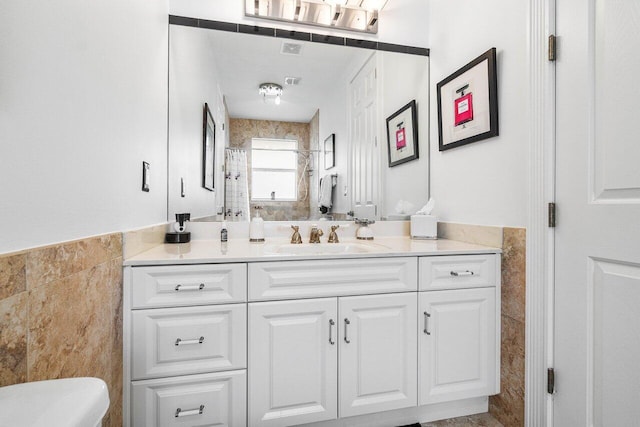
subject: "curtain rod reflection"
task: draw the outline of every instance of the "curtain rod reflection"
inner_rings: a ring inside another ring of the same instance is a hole
[[[320,150],[298,149],[281,149],[259,148],[254,148],[250,150],[253,151],[284,151],[309,153],[318,153],[321,151]],[[226,146],[224,150],[229,151],[246,152],[247,150],[239,148],[227,147]]]

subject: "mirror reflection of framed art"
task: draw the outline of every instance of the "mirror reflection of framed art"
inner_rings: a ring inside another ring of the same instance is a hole
[[[389,167],[393,167],[406,162],[419,158],[418,147],[418,139],[417,116],[416,101],[412,100],[386,119],[387,129],[387,136],[389,160]]]
[[[203,181],[202,186],[209,191],[214,191],[214,176],[215,154],[215,124],[207,103],[204,104],[203,120]]]
[[[324,169],[332,169],[335,165],[335,134],[332,134],[326,138],[324,142]]]

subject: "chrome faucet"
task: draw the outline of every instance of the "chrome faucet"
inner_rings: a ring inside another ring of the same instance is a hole
[[[320,243],[320,236],[324,235],[323,234],[323,231],[316,226],[318,225],[312,225],[311,231],[310,234],[310,238],[309,243]]]
[[[291,227],[294,231],[291,237],[291,244],[300,244],[302,243],[302,239],[300,234],[299,231],[299,226],[294,226],[292,225]]]
[[[328,238],[328,243],[339,243],[339,239],[337,234],[336,231],[339,227],[339,225],[334,225],[332,226],[331,227],[331,231]]]

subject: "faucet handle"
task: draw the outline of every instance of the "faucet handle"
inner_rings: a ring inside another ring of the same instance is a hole
[[[340,226],[341,225],[332,225],[331,227],[331,231],[328,238],[328,243],[339,243],[339,239],[337,234],[336,231]]]
[[[291,225],[291,227],[294,231],[291,237],[291,243],[294,244],[300,244],[302,243],[302,239],[300,234],[299,231],[299,226],[297,226]]]

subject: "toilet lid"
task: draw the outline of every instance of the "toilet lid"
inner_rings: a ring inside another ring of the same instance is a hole
[[[109,406],[109,399],[107,386],[103,380],[96,378],[68,378],[62,379],[32,382],[8,386],[0,388],[0,427],[18,426],[25,427],[80,427],[95,426],[101,421]]]

